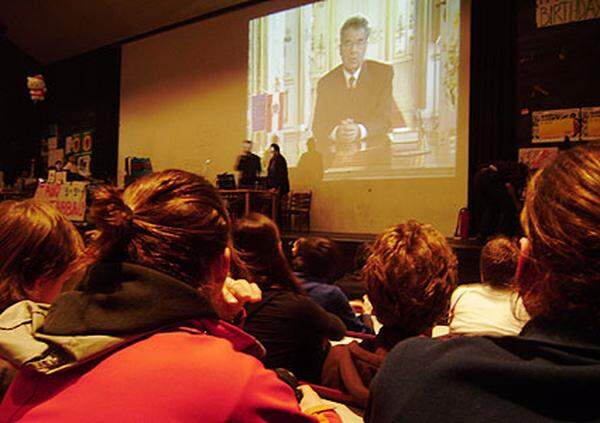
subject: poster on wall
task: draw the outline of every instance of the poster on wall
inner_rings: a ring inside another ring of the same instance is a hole
[[[582,124],[581,137],[581,141],[595,141],[600,140],[600,107],[586,107],[581,109]]]
[[[86,154],[90,154],[92,152],[93,142],[93,132],[91,131],[87,131],[82,134],[82,144],[81,149],[82,153]]]
[[[538,28],[569,23],[574,22],[600,18],[600,6],[596,0],[536,0],[536,22]]]
[[[48,152],[48,161],[47,163],[49,168],[55,166],[56,162],[60,161],[60,162],[64,164],[64,150],[62,149],[50,149]]]
[[[570,109],[564,109],[532,112],[532,143],[563,142],[567,135],[571,141],[579,141],[580,133],[580,108],[574,108]]]
[[[36,191],[35,196],[37,200],[46,202],[51,204],[65,215],[69,219],[75,221],[83,221],[85,216],[86,206],[86,192],[87,182],[68,182],[66,183],[40,183]]]
[[[73,147],[73,137],[71,136],[67,136],[65,139],[65,155],[69,155],[72,153]]]
[[[77,162],[77,167],[79,175],[86,177],[89,177],[91,174],[91,155],[87,154],[86,155],[82,155],[78,157]]]
[[[549,147],[547,148],[519,148],[519,154],[518,161],[525,164],[530,169],[542,169],[549,165],[555,158],[558,153],[558,147]]]

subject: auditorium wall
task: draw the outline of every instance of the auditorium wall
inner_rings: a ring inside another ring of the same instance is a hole
[[[128,156],[150,157],[155,169],[180,168],[205,174],[212,180],[221,172],[231,172],[246,132],[246,106],[248,51],[248,21],[253,18],[308,2],[294,1],[269,1],[123,45],[122,49],[119,148],[119,178],[122,182],[124,158]],[[312,189],[314,194],[312,229],[320,231],[375,233],[403,219],[414,218],[435,224],[447,235],[452,235],[458,210],[467,202],[467,167],[468,59],[461,68],[459,108],[459,139],[455,177],[407,179],[321,182],[315,186],[307,186],[303,176],[291,171],[291,189]],[[468,57],[469,6],[461,14],[467,36],[461,37],[463,57]]]

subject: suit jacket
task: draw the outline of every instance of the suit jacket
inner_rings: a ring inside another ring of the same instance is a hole
[[[329,137],[334,128],[344,119],[352,118],[356,123],[364,125],[367,131],[366,143],[368,148],[389,148],[389,140],[386,133],[391,129],[392,91],[393,68],[389,65],[371,60],[367,60],[363,63],[360,75],[353,89],[348,88],[345,79],[342,65],[335,68],[321,78],[317,86],[317,97],[313,120],[313,133],[327,165],[331,158],[332,146],[333,141]]]

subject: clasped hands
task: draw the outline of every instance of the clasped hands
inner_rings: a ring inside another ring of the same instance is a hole
[[[336,134],[336,138],[338,141],[351,142],[358,141],[360,138],[360,128],[358,124],[354,122],[354,119],[348,118],[350,119],[345,119],[338,125]]]

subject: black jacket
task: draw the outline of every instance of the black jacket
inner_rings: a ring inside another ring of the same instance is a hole
[[[528,323],[518,337],[460,337],[444,341],[428,338],[412,338],[397,345],[389,354],[371,386],[371,398],[365,422],[432,421],[457,422],[474,421],[496,422],[528,421],[600,421],[600,403],[597,396],[600,391],[600,341],[597,334],[584,333],[577,329],[535,320]]]
[[[285,368],[293,372],[298,379],[319,382],[322,367],[328,348],[327,339],[338,340],[345,336],[346,328],[338,317],[327,312],[306,296],[285,290],[277,289],[268,289],[263,292],[263,300],[258,303],[246,305],[247,315],[243,330],[257,338],[266,349],[267,353],[263,361],[266,368]]]
[[[288,168],[286,160],[281,154],[277,154],[269,161],[267,182],[268,188],[273,188],[278,189],[280,194],[283,195],[287,194],[290,190],[290,187],[288,175]]]
[[[239,187],[254,187],[260,174],[261,170],[261,165],[260,158],[256,155],[252,153],[247,154],[243,154],[239,156],[236,163],[235,170],[240,172],[240,177],[238,183]]]

